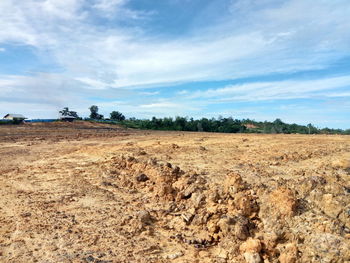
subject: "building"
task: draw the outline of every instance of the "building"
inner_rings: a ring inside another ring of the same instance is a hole
[[[20,114],[8,114],[4,116],[4,119],[9,120],[10,120],[18,122],[23,122],[26,118],[27,120],[27,118]]]

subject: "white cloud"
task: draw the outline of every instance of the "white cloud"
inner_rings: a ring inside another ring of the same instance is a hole
[[[159,108],[163,110],[163,109],[170,108],[176,108],[178,109],[182,107],[182,105],[180,104],[175,103],[171,102],[156,102],[158,103],[144,104],[139,106],[142,108],[146,108],[159,109]]]
[[[341,0],[335,2],[323,1],[319,3],[309,0],[282,1],[255,1],[236,1],[232,16],[226,18],[226,22],[216,25],[213,30],[201,28],[191,36],[173,40],[146,36],[141,28],[119,27],[117,22],[113,28],[105,28],[92,23],[93,14],[86,0],[53,0],[39,1],[29,0],[22,2],[11,0],[3,0],[0,4],[0,9],[5,15],[0,17],[0,27],[8,29],[0,31],[0,43],[6,41],[14,41],[35,46],[52,53],[58,63],[67,70],[65,74],[74,78],[88,79],[103,83],[108,87],[144,86],[152,84],[235,78],[279,72],[291,72],[301,70],[325,68],[349,51],[346,40],[350,40],[350,23],[348,16],[350,5],[349,1]],[[127,0],[95,0],[93,6],[101,11],[111,10],[114,17],[123,16],[132,10],[125,7]],[[242,19],[236,20],[241,15]],[[100,88],[104,85],[96,85]],[[299,10],[309,10],[304,12]]]
[[[229,85],[225,87],[216,89],[198,90],[186,95],[188,99],[214,99],[219,102],[236,101],[259,101],[279,99],[311,98],[318,96],[324,98],[334,96],[334,89],[350,88],[350,76],[340,76],[338,77],[334,77],[312,80],[295,80],[281,81],[259,82],[246,83],[244,84]]]
[[[0,47],[0,52],[5,52],[7,50],[4,48]]]
[[[93,6],[93,7],[101,10],[107,12],[118,7],[125,5],[126,1],[127,0],[98,0]]]
[[[49,55],[62,70],[55,74],[34,73],[30,76],[0,76],[1,103],[7,102],[23,104],[18,98],[34,104],[36,108],[41,104],[43,109],[64,107],[71,103],[82,109],[89,103],[88,96],[95,96],[104,92],[117,99],[128,90],[133,94],[160,97],[161,93],[136,91],[132,89],[160,86],[170,86],[175,83],[198,81],[231,79],[278,73],[323,69],[349,54],[350,32],[350,2],[346,0],[329,1],[297,0],[246,0],[232,1],[231,15],[223,17],[220,22],[213,25],[203,25],[186,34],[172,38],[153,34],[143,28],[143,23],[130,26],[121,25],[146,16],[151,20],[151,13],[133,10],[127,0],[28,0],[24,1],[0,0],[0,29],[0,43],[29,45],[36,48],[38,54]],[[121,105],[123,110],[141,116],[155,114],[174,115],[189,112],[196,113],[213,103],[223,103],[229,101],[242,101],[299,98],[309,98],[315,95],[326,97],[347,96],[347,92],[330,92],[350,83],[348,77],[336,77],[320,80],[308,80],[251,83],[225,87],[219,89],[193,92],[182,90],[173,99],[153,100],[141,103],[135,99],[128,101],[128,105]],[[102,17],[114,22],[96,24]],[[115,107],[111,104],[106,104],[107,109]]]
[[[128,4],[129,0],[96,0],[94,4],[93,3],[93,8],[99,11],[99,15],[110,19],[120,19],[124,18],[135,19],[140,19],[144,18],[149,15],[148,13],[139,11],[135,11],[128,8],[125,6]]]
[[[145,91],[143,92],[139,92],[140,95],[153,96],[160,94],[160,92],[158,91],[151,92]]]

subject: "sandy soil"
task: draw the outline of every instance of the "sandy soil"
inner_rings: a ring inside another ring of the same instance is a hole
[[[30,124],[18,126],[0,126],[0,262],[253,262],[350,262],[350,136],[267,135],[132,131],[113,126],[79,122],[71,124]]]

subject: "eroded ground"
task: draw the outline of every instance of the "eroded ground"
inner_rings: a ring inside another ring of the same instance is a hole
[[[350,262],[350,136],[262,135],[132,131],[105,125],[76,123],[72,124],[44,124],[17,126],[0,126],[0,262],[282,262]]]

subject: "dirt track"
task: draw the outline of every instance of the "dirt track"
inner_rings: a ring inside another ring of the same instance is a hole
[[[107,125],[78,124],[53,124],[0,127],[0,197],[0,262],[282,262],[350,262],[350,136],[264,135],[131,131]]]

